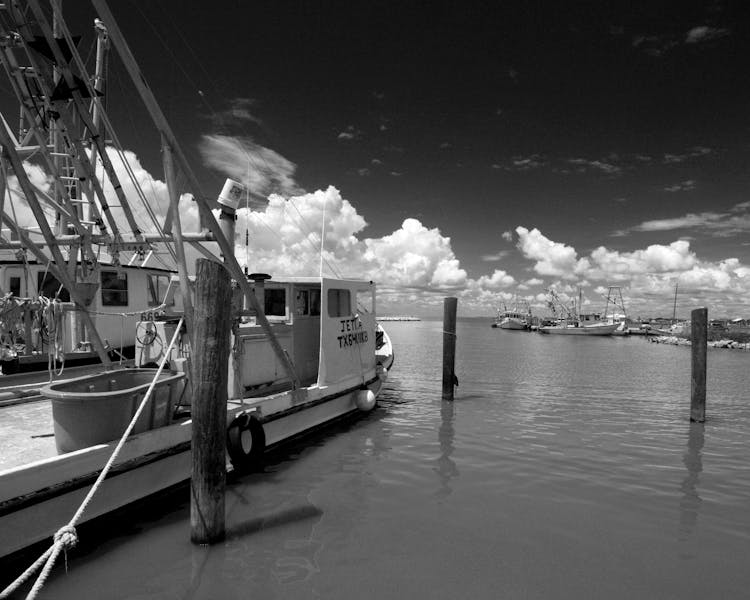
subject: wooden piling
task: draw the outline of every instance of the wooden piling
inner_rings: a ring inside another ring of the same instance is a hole
[[[198,545],[223,541],[225,534],[226,441],[228,360],[230,350],[231,280],[227,271],[221,264],[205,259],[198,259],[197,264],[194,313],[194,350],[192,354],[193,395],[192,406],[191,540]]]
[[[457,382],[455,374],[455,360],[456,326],[457,298],[453,297],[446,297],[444,301],[443,336],[443,366],[442,389],[442,400],[454,400],[454,388]]]
[[[706,384],[707,360],[707,331],[708,327],[707,308],[698,308],[691,311],[691,340],[692,348],[691,391],[691,399],[690,418],[692,422],[705,422]]]

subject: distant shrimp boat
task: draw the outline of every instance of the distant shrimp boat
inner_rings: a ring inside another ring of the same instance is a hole
[[[505,307],[503,311],[498,310],[498,313],[492,325],[493,328],[497,328],[511,330],[528,330],[531,326],[531,310],[526,302],[515,300],[512,310]]]
[[[524,330],[529,329],[530,323],[529,314],[511,311],[504,311],[499,313],[493,326],[501,329],[518,330]]]
[[[567,323],[569,322],[562,322],[562,324],[538,327],[538,331],[545,334],[602,336],[611,335],[620,327],[620,323],[608,323],[598,322],[587,324],[583,324],[580,322]]]
[[[550,289],[548,292],[551,298],[549,305],[553,312],[561,310],[564,316],[558,319],[555,324],[538,327],[538,332],[545,334],[568,335],[608,336],[613,334],[624,327],[624,323],[618,322],[605,321],[598,313],[584,314],[577,308],[581,306],[581,301],[571,309],[564,304],[554,290]]]

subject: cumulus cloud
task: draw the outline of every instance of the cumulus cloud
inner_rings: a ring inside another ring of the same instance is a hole
[[[518,239],[517,246],[525,258],[535,261],[534,269],[539,275],[558,277],[565,279],[575,279],[580,272],[588,267],[588,261],[584,258],[579,260],[575,249],[567,245],[549,240],[536,228],[529,230],[524,227],[520,226],[515,229]]]
[[[430,288],[446,288],[462,286],[467,282],[467,272],[460,267],[451,247],[450,238],[443,236],[437,228],[428,229],[417,219],[409,218],[403,222],[400,229],[382,238],[364,240],[365,250],[363,257],[373,268],[373,277],[394,285]]]
[[[695,254],[691,251],[689,241],[679,240],[667,245],[655,244],[649,246],[645,249],[628,252],[618,252],[601,246],[592,251],[589,258],[590,267],[586,274],[589,278],[597,280],[608,279],[615,281],[620,281],[628,279],[636,275],[650,273],[669,273],[689,270],[694,267],[697,262]]]
[[[483,289],[492,290],[499,290],[516,285],[516,281],[514,277],[503,270],[496,270],[489,276],[481,276],[476,282],[476,286]]]
[[[409,288],[425,291],[466,287],[468,278],[451,248],[450,238],[443,236],[438,229],[425,227],[418,219],[406,219],[397,231],[379,238],[368,238],[361,235],[367,224],[364,219],[336,188],[332,187],[286,199],[279,195],[271,195],[268,206],[262,210],[238,211],[236,253],[241,262],[246,255],[250,257],[250,269],[280,275],[316,275],[320,262],[320,237],[325,222],[325,240],[323,246],[324,272],[341,276],[372,279],[395,293],[400,289]],[[246,227],[250,242],[247,250],[244,245]]]
[[[638,313],[655,316],[669,309],[670,315],[675,282],[678,282],[684,302],[690,302],[690,308],[707,303],[718,315],[745,314],[747,304],[745,299],[750,291],[750,267],[734,257],[713,261],[701,260],[685,238],[668,244],[655,244],[631,251],[620,251],[601,246],[580,258],[573,247],[549,239],[538,231],[518,227],[519,247],[525,258],[534,261],[533,270],[556,279],[550,283],[566,301],[575,296],[579,289],[593,286],[594,300],[600,297],[606,286],[617,285],[622,288],[631,316]],[[542,279],[521,282],[524,289],[542,285]],[[534,300],[538,309],[543,311],[545,295],[540,293]],[[735,211],[747,209],[744,205]]]

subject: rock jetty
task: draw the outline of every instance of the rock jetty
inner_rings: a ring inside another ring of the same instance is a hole
[[[750,342],[745,343],[727,339],[720,339],[722,340],[708,341],[707,343],[708,347],[737,349],[746,350],[750,350]],[[650,342],[674,345],[680,345],[691,346],[691,340],[687,338],[676,336],[652,336],[648,338]]]

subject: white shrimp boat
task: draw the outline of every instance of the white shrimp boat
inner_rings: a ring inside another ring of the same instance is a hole
[[[182,243],[216,242],[237,288],[230,353],[226,411],[228,463],[238,470],[257,467],[265,450],[339,418],[372,411],[393,360],[392,342],[376,322],[375,286],[371,281],[317,277],[271,278],[263,273],[247,277],[234,257],[232,245],[210,209],[229,210],[225,192],[215,205],[203,195],[104,0],[93,0],[101,19],[96,25],[100,44],[113,41],[160,133],[171,205],[155,234],[145,232],[109,162],[99,126],[110,121],[83,66],[65,22],[56,13],[53,36],[52,11],[32,0],[7,3],[0,9],[0,36],[13,42],[0,47],[0,58],[22,105],[23,136],[15,138],[5,117],[0,125],[0,140],[5,156],[0,207],[3,224],[13,234],[0,245],[22,255],[0,266],[4,300],[16,310],[9,340],[4,340],[8,361],[43,362],[57,368],[81,352],[100,361],[83,376],[66,367],[33,382],[28,375],[3,375],[0,395],[0,558],[51,536],[70,520],[109,458],[139,401],[153,381],[153,398],[78,522],[88,521],[188,479],[191,466],[190,370],[191,342],[191,325],[193,292]],[[181,233],[175,169],[187,180],[201,213],[204,229],[197,234]],[[56,193],[53,197],[30,180],[23,161],[38,155]],[[13,218],[7,206],[20,200],[35,214],[42,237]],[[111,363],[110,351],[133,345],[135,370]],[[103,167],[110,189],[116,189],[120,214],[115,216],[103,187],[93,175]],[[63,161],[47,136],[52,128],[69,154]],[[176,260],[173,268],[148,265],[149,259],[169,254]],[[84,123],[87,145],[70,134],[75,123]],[[109,306],[120,333],[106,330]],[[160,376],[152,367],[156,363],[167,365]],[[46,221],[57,214],[57,230]],[[224,190],[236,191],[236,183],[229,182]],[[72,177],[70,167],[87,176]]]
[[[551,298],[548,303],[553,312],[561,311],[562,315],[555,324],[540,326],[537,331],[544,334],[562,335],[593,336],[607,336],[612,335],[619,329],[623,327],[623,323],[604,320],[598,313],[583,314],[580,310],[581,303],[580,294],[578,304],[574,304],[572,309],[564,304],[554,290],[550,288],[548,292]]]
[[[498,310],[497,315],[492,325],[493,328],[513,330],[527,330],[531,328],[532,317],[530,308],[527,302],[521,301],[516,297],[512,308],[510,310],[506,305],[502,311]]]
[[[492,326],[500,329],[519,330],[526,330],[530,328],[530,313],[510,310],[506,310],[501,312],[499,311],[495,321]]]
[[[588,324],[582,324],[578,321],[572,323],[566,322],[562,322],[556,325],[542,326],[538,328],[538,332],[546,334],[569,335],[577,335],[600,336],[611,335],[620,327],[620,323],[610,323],[596,322]]]

